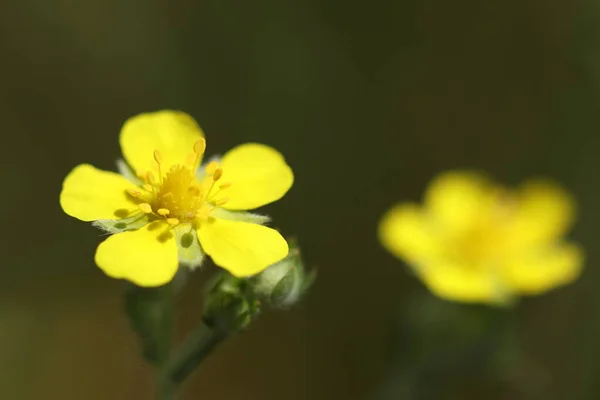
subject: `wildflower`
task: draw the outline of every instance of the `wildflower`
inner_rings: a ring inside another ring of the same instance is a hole
[[[517,190],[511,191],[495,184],[479,172],[455,171],[442,174],[432,182],[426,193],[423,206],[404,202],[397,205],[384,215],[379,225],[379,237],[385,248],[409,264],[433,293],[442,298],[464,302],[505,303],[519,294],[538,294],[571,282],[578,277],[583,260],[582,251],[577,245],[560,240],[574,220],[574,202],[570,195],[552,182],[540,180],[528,182]]]
[[[219,266],[240,277],[253,275],[288,255],[288,244],[276,230],[263,226],[268,221],[268,217],[244,212],[280,199],[292,186],[293,174],[283,157],[275,150],[267,146],[253,143],[240,145],[227,153],[220,160],[201,165],[206,145],[202,131],[193,118],[183,112],[161,111],[134,116],[125,122],[120,134],[120,145],[127,164],[120,162],[121,175],[97,169],[89,164],[83,164],[74,168],[65,179],[59,202],[67,214],[84,221],[93,221],[95,225],[113,234],[98,246],[95,257],[96,264],[109,276],[129,280],[140,286],[158,286],[169,282],[175,274],[180,264],[193,268],[199,266],[207,254]]]

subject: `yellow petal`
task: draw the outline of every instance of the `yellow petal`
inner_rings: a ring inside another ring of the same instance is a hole
[[[139,286],[150,287],[160,286],[171,281],[177,271],[178,265],[177,245],[173,234],[168,230],[169,225],[162,221],[156,221],[138,230],[119,233],[109,237],[98,246],[95,257],[96,264],[110,277],[129,280]]]
[[[424,262],[438,255],[442,249],[438,238],[435,231],[429,223],[425,214],[418,206],[414,204],[405,203],[396,205],[383,216],[380,223],[378,232],[380,241],[385,248],[396,256],[410,262],[415,262],[419,263]]]
[[[481,269],[474,266],[465,266],[457,265],[447,262],[442,262],[424,266],[417,270],[424,282],[433,293],[439,297],[447,300],[464,302],[498,304],[506,303],[511,297],[511,293],[508,287],[502,281],[491,269]]]
[[[506,282],[517,291],[527,294],[538,294],[559,286],[567,284],[577,279],[580,274],[584,258],[582,250],[578,246],[571,244],[564,244],[527,253],[523,257],[510,261],[504,270],[504,274]]]
[[[292,186],[294,178],[292,171],[281,154],[272,148],[261,144],[250,143],[239,146],[226,153],[222,160],[223,175],[220,182],[232,184],[222,191],[222,195],[230,200],[221,207],[231,210],[247,210],[256,208],[280,199]]]
[[[570,194],[552,182],[544,181],[533,181],[524,185],[519,192],[518,201],[511,224],[509,225],[511,241],[516,247],[527,248],[555,240],[567,231],[574,221],[575,208],[574,201]]]
[[[284,238],[275,230],[261,225],[244,222],[211,218],[209,221],[202,223],[197,231],[200,243],[205,253],[211,256],[215,264],[227,270],[234,275],[240,277],[250,276],[260,272],[267,267],[284,258],[288,253],[288,245]]]
[[[127,162],[137,172],[144,172],[150,170],[155,170],[154,150],[158,150],[162,157],[162,163],[163,173],[175,164],[184,164],[193,150],[194,143],[205,135],[194,119],[185,112],[166,110],[156,112],[140,114],[127,120],[121,129],[120,140],[121,150]]]
[[[91,221],[103,219],[116,219],[123,218],[127,210],[135,209],[136,205],[126,191],[128,189],[133,189],[137,187],[119,174],[98,169],[88,164],[81,164],[73,169],[65,178],[60,196],[60,203],[63,210],[69,215],[84,221]]]
[[[475,172],[455,171],[442,174],[431,183],[425,195],[425,205],[432,215],[440,225],[440,229],[445,229],[449,232],[463,232],[470,229],[482,219],[486,217],[490,209],[490,197],[492,193],[492,188],[484,176]]]

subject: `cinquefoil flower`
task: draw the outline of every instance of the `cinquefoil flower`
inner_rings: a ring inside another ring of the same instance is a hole
[[[475,172],[456,171],[442,174],[433,181],[426,192],[423,205],[404,203],[396,205],[382,218],[379,228],[379,237],[385,248],[411,266],[417,274],[434,294],[445,299],[467,302],[504,303],[519,294],[538,294],[573,281],[579,276],[583,258],[581,249],[576,245],[563,241],[562,237],[570,227],[574,218],[574,202],[569,194],[549,181],[530,181],[514,192],[497,185],[483,175]]]
[[[120,169],[124,175],[100,170],[88,164],[78,165],[65,178],[59,202],[67,214],[84,221],[89,221],[113,234],[98,246],[95,257],[96,264],[109,276],[129,280],[140,286],[158,286],[169,282],[175,274],[179,264],[196,267],[202,263],[205,254],[211,256],[215,264],[240,277],[253,275],[287,256],[288,244],[276,230],[262,226],[269,218],[242,211],[253,209],[280,199],[293,185],[293,173],[279,152],[269,147],[259,144],[243,144],[228,152],[218,161],[213,161],[201,167],[206,144],[202,131],[193,118],[183,112],[161,111],[135,116],[125,122],[120,135],[120,145],[128,166],[121,161]]]

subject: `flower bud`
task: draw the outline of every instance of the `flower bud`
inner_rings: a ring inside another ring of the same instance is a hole
[[[260,310],[258,301],[247,296],[244,292],[244,280],[235,277],[225,272],[221,272],[212,281],[208,283],[204,303],[204,319],[206,324],[214,329],[218,329],[224,332],[233,332],[242,330],[248,326],[258,314]]]
[[[249,279],[249,288],[258,299],[273,307],[282,308],[288,307],[298,303],[304,294],[314,281],[316,274],[312,271],[307,273],[301,258],[300,251],[295,241],[290,241],[290,250],[288,256],[282,260],[272,265],[257,275]]]

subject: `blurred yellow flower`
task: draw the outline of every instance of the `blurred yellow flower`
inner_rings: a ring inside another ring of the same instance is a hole
[[[259,207],[279,199],[289,190],[293,183],[293,173],[279,152],[262,144],[241,144],[218,159],[201,166],[206,144],[203,132],[192,117],[182,112],[167,110],[137,115],[125,122],[120,135],[120,145],[127,164],[120,162],[121,175],[97,169],[89,164],[78,165],[65,177],[59,203],[67,214],[83,221],[89,221],[113,234],[98,246],[95,257],[96,264],[109,276],[129,280],[140,286],[158,286],[169,282],[177,271],[179,264],[196,267],[202,263],[205,254],[211,256],[215,264],[240,277],[254,275],[288,255],[288,244],[276,230],[263,226],[269,218],[242,211]]]
[[[583,260],[582,250],[575,244],[562,241],[562,237],[570,227],[574,219],[574,202],[571,196],[552,182],[542,180],[527,182],[517,190],[509,190],[493,183],[483,174],[466,171],[452,171],[438,176],[430,185],[426,192],[423,205],[400,203],[384,214],[379,226],[379,237],[384,247],[412,267],[416,273],[434,294],[445,299],[464,302],[495,303],[506,303],[519,294],[538,294],[573,281],[579,276]]]

